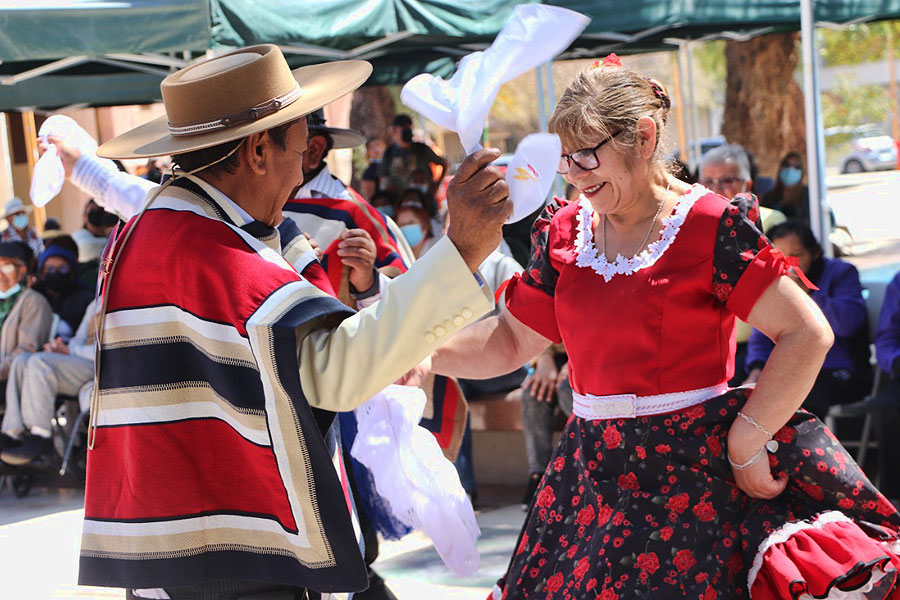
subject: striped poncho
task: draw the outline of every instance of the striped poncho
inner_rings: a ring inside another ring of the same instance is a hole
[[[108,304],[100,358],[98,428],[93,449],[89,453],[79,583],[130,588],[179,587],[226,579],[256,580],[323,591],[355,591],[368,585],[336,442],[329,434],[334,413],[309,408],[298,371],[298,339],[306,332],[332,326],[352,313],[309,281],[325,279],[311,252],[298,246],[291,266],[283,256],[276,231],[258,222],[247,223],[227,202],[215,199],[191,181],[177,181],[155,201],[118,255],[116,271],[107,286]]]

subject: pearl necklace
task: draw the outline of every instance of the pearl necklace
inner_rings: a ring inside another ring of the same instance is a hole
[[[643,241],[636,251],[632,256],[633,257],[638,255],[648,242],[665,203],[665,196],[659,203],[655,216],[651,222],[650,227]],[[607,256],[607,233],[606,228],[607,218],[605,214],[603,214],[602,232],[603,236],[602,249],[603,256]],[[667,183],[666,193],[668,193],[670,189],[670,183]]]

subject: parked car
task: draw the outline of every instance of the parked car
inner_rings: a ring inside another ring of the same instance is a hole
[[[894,140],[876,125],[864,125],[855,127],[834,127],[826,129],[825,133],[829,146],[837,145],[836,149],[845,146],[845,142],[849,141],[849,145],[846,150],[847,154],[841,158],[839,164],[841,173],[856,173],[868,171],[897,169],[898,163],[897,146]]]

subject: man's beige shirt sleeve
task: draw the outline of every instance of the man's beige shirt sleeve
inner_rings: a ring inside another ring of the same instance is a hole
[[[449,238],[443,238],[411,267],[409,271],[393,280],[386,288],[380,301],[343,320],[336,328],[317,330],[307,334],[299,333],[299,362],[302,387],[310,405],[330,411],[350,411],[396,380],[429,355],[459,329],[476,320],[493,308],[492,290],[486,285],[481,287]]]

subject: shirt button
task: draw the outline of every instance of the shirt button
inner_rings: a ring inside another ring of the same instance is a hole
[[[454,317],[453,321],[454,325],[459,326],[461,326],[464,322],[465,321],[462,316],[458,315]]]
[[[467,307],[461,311],[461,316],[465,319],[469,319],[471,318],[473,314],[471,310]]]
[[[425,334],[425,339],[427,343],[432,343],[436,341],[436,337],[433,333],[429,332]]]
[[[450,319],[444,321],[444,327],[448,330],[452,330],[453,328],[453,323]]]
[[[446,329],[442,326],[438,325],[433,330],[434,334],[438,337],[442,337],[447,334],[446,333]]]

